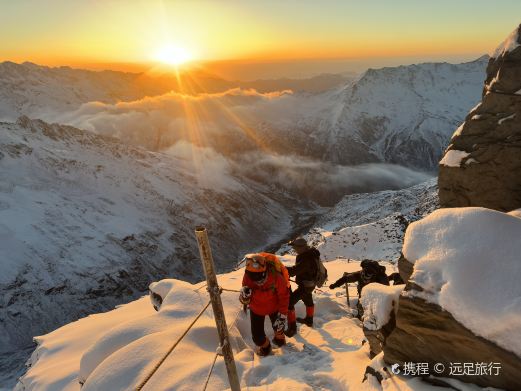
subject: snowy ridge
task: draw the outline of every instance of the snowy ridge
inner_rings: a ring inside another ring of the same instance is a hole
[[[75,109],[83,103],[91,101],[114,102],[121,100],[138,99],[155,91],[148,89],[139,81],[140,74],[107,71],[99,72],[75,69],[68,67],[50,67],[37,65],[29,62],[18,64],[9,61],[0,63],[0,121],[14,121],[19,115],[26,115],[35,118],[41,118],[50,112],[63,112],[67,110]],[[154,92],[159,93],[168,92],[167,88]]]
[[[241,133],[236,121],[230,119],[229,111],[244,124],[252,128],[258,141],[277,153],[298,155],[344,165],[379,162],[393,163],[428,170],[435,169],[450,136],[480,98],[488,57],[484,56],[476,61],[461,64],[431,63],[368,70],[358,80],[322,93],[293,93],[276,92],[264,94],[251,90],[233,94],[220,93],[198,95],[217,103],[203,108],[211,112],[212,122],[200,117],[198,126],[208,137],[209,146],[226,155],[232,145],[237,149],[253,149],[257,147]],[[151,78],[140,80],[141,75],[116,72],[96,72],[59,68],[40,67],[34,64],[1,63],[0,68],[0,119],[13,121],[21,114],[54,122],[66,123],[84,129],[92,129],[99,133],[120,136],[123,140],[160,149],[169,147],[179,140],[186,118],[173,115],[184,110],[178,101],[188,98],[169,94],[167,84]],[[141,112],[149,112],[150,116],[140,117]],[[215,109],[222,104],[227,110]],[[216,127],[220,132],[215,138]]]

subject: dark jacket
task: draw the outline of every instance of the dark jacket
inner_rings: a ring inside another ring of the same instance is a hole
[[[330,288],[336,288],[341,286],[347,283],[351,283],[358,282],[357,288],[359,297],[361,296],[361,292],[364,287],[369,284],[374,282],[379,283],[385,285],[389,285],[389,281],[387,276],[385,272],[385,266],[380,266],[376,272],[375,272],[370,280],[366,281],[362,280],[362,271],[358,271],[353,273],[344,273],[344,276],[331,285]]]
[[[288,272],[291,277],[295,276],[296,284],[308,287],[314,287],[317,273],[317,262],[320,258],[320,253],[317,249],[312,247],[308,249],[308,250],[301,254],[297,255],[295,265],[287,267]]]

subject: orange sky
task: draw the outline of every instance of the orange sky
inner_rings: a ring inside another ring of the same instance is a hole
[[[328,1],[198,1],[48,0],[22,0],[3,3],[0,15],[0,33],[2,37],[0,60],[25,61],[55,65],[64,64],[94,66],[104,64],[130,70],[139,69],[132,65],[157,61],[157,53],[167,45],[183,49],[196,61],[215,61],[238,60],[250,62],[284,62],[307,59],[345,59],[370,63],[384,58],[437,59],[466,58],[470,59],[491,51],[516,25],[521,14],[521,1],[497,0],[493,5],[488,1],[472,0],[439,0],[435,2],[414,0]]]

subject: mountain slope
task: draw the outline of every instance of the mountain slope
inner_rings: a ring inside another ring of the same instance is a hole
[[[200,166],[190,159],[129,147],[116,140],[76,129],[21,117],[17,123],[0,123],[0,256],[2,260],[0,278],[0,354],[30,345],[32,336],[46,332],[89,313],[102,311],[137,297],[147,290],[149,282],[169,275],[192,281],[200,279],[202,274],[193,229],[198,224],[205,224],[209,229],[218,270],[228,269],[244,253],[260,246],[279,241],[291,231],[299,210],[296,202],[276,189],[230,175],[225,177],[214,175],[210,167]]]
[[[293,118],[291,123],[270,121],[269,110],[262,115],[270,125],[268,129],[283,130],[276,134],[266,135],[267,140],[285,140],[284,145],[294,145],[311,156],[342,164],[357,164],[377,161],[393,163],[430,170],[434,169],[454,129],[461,123],[469,109],[479,102],[488,56],[484,56],[475,61],[461,64],[431,63],[368,70],[356,81],[339,90],[334,90],[318,95],[301,94],[287,99],[295,99],[294,105],[286,105],[286,119]]]
[[[397,261],[400,255],[406,228],[412,222],[418,220],[438,208],[438,202],[436,178],[406,189],[355,194],[346,196],[334,207],[317,219],[310,230],[304,237],[319,249],[322,255],[326,259],[344,258],[361,260],[366,258],[393,262]],[[281,248],[281,254],[291,249],[286,245]]]

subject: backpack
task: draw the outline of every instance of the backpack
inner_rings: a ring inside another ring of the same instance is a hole
[[[320,288],[324,285],[328,278],[328,275],[327,270],[323,264],[319,257],[316,257],[317,269],[317,273],[315,279],[316,287]]]
[[[278,257],[274,254],[262,252],[258,254],[262,256],[266,259],[268,267],[269,266],[271,266],[271,269],[281,274],[282,274],[287,284],[288,289],[290,286],[289,274],[287,269],[282,263]]]

